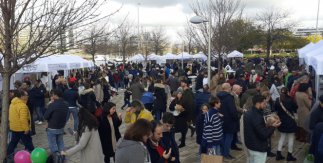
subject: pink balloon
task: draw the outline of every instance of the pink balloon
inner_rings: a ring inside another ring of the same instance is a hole
[[[22,150],[20,151],[19,151],[15,154],[14,158],[14,162],[17,163],[32,163],[30,159],[30,153],[28,151]]]

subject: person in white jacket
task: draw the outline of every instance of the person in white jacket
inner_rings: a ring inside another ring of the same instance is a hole
[[[71,148],[66,151],[62,151],[61,153],[62,155],[66,155],[68,157],[80,152],[80,163],[104,163],[104,156],[98,131],[98,126],[99,124],[97,120],[87,109],[81,108],[79,112],[79,119],[78,136],[77,141],[78,141],[77,145]]]

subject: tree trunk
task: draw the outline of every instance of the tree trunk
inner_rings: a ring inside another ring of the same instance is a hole
[[[218,72],[220,72],[221,68],[221,54],[219,52],[218,57]]]
[[[8,126],[9,108],[9,95],[10,79],[11,75],[7,72],[3,73],[2,74],[2,79],[3,77],[2,86],[3,91],[2,94],[2,111],[1,122],[0,143],[0,150],[1,148],[0,157],[0,162],[3,162],[4,158],[5,159],[7,152],[7,148],[8,130]]]

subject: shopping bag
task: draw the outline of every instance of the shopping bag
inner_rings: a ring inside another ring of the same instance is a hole
[[[222,163],[223,161],[223,156],[215,155],[213,155],[201,154],[201,163]]]

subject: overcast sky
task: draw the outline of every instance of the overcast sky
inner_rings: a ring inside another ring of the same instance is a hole
[[[107,11],[112,11],[118,8],[123,5],[122,10],[112,18],[112,22],[117,24],[121,22],[126,15],[128,15],[128,20],[133,23],[134,26],[137,26],[138,16],[138,5],[139,7],[139,18],[140,26],[148,29],[155,26],[164,26],[167,30],[167,35],[174,41],[178,41],[180,40],[177,35],[177,31],[181,31],[190,17],[194,16],[189,6],[192,0],[111,0],[107,9]],[[298,25],[298,27],[312,27],[312,28],[316,26],[316,19],[318,3],[318,0],[242,0],[243,4],[245,4],[245,9],[244,16],[250,18],[254,18],[257,12],[259,12],[266,8],[273,7],[278,7],[285,10],[289,11],[291,13],[291,17]],[[319,19],[319,27],[323,26],[323,16],[321,16],[323,13],[322,2],[320,6],[321,7],[321,11]]]

